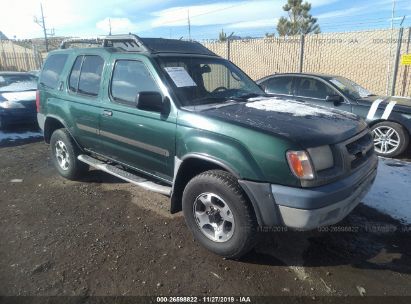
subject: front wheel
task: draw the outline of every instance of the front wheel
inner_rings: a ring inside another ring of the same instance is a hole
[[[399,155],[404,152],[408,145],[409,141],[409,137],[407,131],[400,124],[388,121],[384,122],[378,123],[371,127],[372,133],[373,134],[375,151],[377,155],[387,157],[394,157]]]
[[[51,137],[50,143],[51,147],[51,157],[55,167],[62,176],[68,179],[72,180],[78,178],[82,174],[88,170],[88,166],[77,159],[77,158],[80,153],[80,151],[73,139],[66,129],[59,129],[54,131]]]
[[[256,218],[245,194],[235,178],[227,172],[219,170],[212,170],[200,174],[193,178],[187,185],[183,194],[183,211],[186,222],[194,237],[199,243],[209,250],[219,255],[229,258],[239,258],[251,250],[257,241]]]

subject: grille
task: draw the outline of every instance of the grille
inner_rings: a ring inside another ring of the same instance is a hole
[[[368,160],[374,152],[373,145],[373,138],[370,133],[366,133],[365,135],[346,145],[346,148],[351,160],[351,169],[355,169]]]

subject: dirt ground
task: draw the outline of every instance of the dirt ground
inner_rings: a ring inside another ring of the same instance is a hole
[[[75,182],[66,180],[59,176],[52,166],[47,145],[41,142],[19,142],[0,148],[0,295],[149,295],[246,296],[269,295],[306,295],[311,297],[334,295],[411,295],[411,227],[402,225],[391,218],[361,204],[340,224],[321,231],[263,233],[262,240],[255,250],[239,261],[225,260],[205,250],[196,243],[187,229],[181,214],[170,215],[168,199],[163,196],[142,190],[99,171],[92,171],[81,181]]]

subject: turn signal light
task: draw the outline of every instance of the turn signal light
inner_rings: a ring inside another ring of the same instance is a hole
[[[300,179],[304,179],[309,180],[314,178],[314,175],[313,170],[309,156],[307,152],[303,151],[288,151],[286,154],[288,163],[291,170],[294,175]]]

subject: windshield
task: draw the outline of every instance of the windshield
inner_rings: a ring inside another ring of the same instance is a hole
[[[369,91],[358,84],[346,78],[342,77],[334,77],[329,79],[329,81],[333,83],[335,85],[346,95],[352,99],[358,99],[374,95]]]
[[[248,98],[264,95],[262,89],[245,74],[229,61],[219,58],[195,57],[160,57],[159,63],[173,86],[175,91],[183,107],[211,104],[220,104],[232,100],[236,100],[240,99],[245,101]]]
[[[0,92],[14,92],[27,91],[36,90],[37,88],[37,77],[33,75],[26,75],[24,74],[20,75],[16,74],[10,74],[8,75],[0,75]]]

